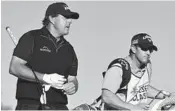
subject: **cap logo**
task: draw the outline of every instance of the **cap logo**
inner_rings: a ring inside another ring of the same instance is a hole
[[[133,40],[132,44],[137,44],[138,42],[138,38],[137,40]]]
[[[65,10],[69,10],[69,7],[66,5],[64,5]]]
[[[153,42],[152,41],[150,36],[145,36],[144,35],[143,40],[147,39],[149,42]]]

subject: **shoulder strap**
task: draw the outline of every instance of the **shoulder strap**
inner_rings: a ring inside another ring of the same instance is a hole
[[[122,78],[122,82],[120,86],[120,88],[124,87],[125,86],[129,83],[131,76],[131,72],[130,65],[125,59],[121,58],[118,58],[114,60],[109,64],[108,68],[109,70],[112,66],[113,68],[113,65],[117,63],[121,65],[122,67],[123,73]],[[105,76],[106,72],[103,72],[103,76]]]
[[[122,82],[120,86],[120,88],[117,92],[118,93],[126,92],[126,91],[121,89],[121,88],[125,86],[129,83],[131,76],[131,72],[130,65],[126,60],[122,58],[118,58],[118,59],[113,60],[109,65],[107,69],[111,69],[109,68],[113,67],[114,64],[118,63],[122,66],[123,74],[122,78]],[[98,103],[101,99],[101,95],[96,99],[95,100],[91,105],[94,105]],[[103,78],[105,76],[106,72],[105,70],[103,73],[102,71]]]

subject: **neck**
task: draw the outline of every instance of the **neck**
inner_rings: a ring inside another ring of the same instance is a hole
[[[133,53],[132,55],[131,53],[130,57],[132,62],[132,65],[135,65],[133,66],[139,69],[141,69],[145,67],[145,64],[142,64]]]
[[[51,34],[51,35],[57,39],[57,41],[59,41],[61,36],[62,36],[55,28],[52,24],[48,24],[46,27]]]

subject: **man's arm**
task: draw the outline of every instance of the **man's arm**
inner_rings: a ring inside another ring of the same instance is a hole
[[[156,99],[163,99],[171,94],[168,92],[166,93],[166,91],[161,91],[161,90],[159,90],[154,87],[150,85],[148,86],[148,96],[149,98],[155,98],[156,94],[157,96]],[[160,91],[161,91],[161,92]],[[160,92],[160,93],[159,93]],[[157,94],[158,94],[158,95]]]
[[[104,102],[109,106],[113,108],[125,110],[133,109],[135,106],[129,103],[127,103],[120,99],[119,97],[109,90],[105,89],[103,89],[102,92],[102,98],[103,102]]]
[[[77,76],[68,76],[68,83],[72,82],[75,86],[75,94],[77,92],[78,88],[78,81],[76,77]]]
[[[63,86],[63,90],[65,91],[65,94],[71,95],[76,93],[78,89],[78,81],[76,75],[77,77],[78,64],[78,60],[75,53],[74,49],[72,49],[73,59],[72,63],[69,70],[69,74],[67,84],[66,82]]]
[[[33,69],[31,69],[24,64],[28,63],[24,60],[18,57],[14,56],[13,56],[11,60],[9,71],[9,73],[19,78],[30,81],[36,82],[36,79],[32,70]],[[58,88],[56,89],[60,89],[66,80],[67,79],[63,78],[65,77],[55,73],[53,74],[49,74],[51,75],[41,73],[34,71],[37,77],[41,83],[46,84],[50,84],[52,86]]]
[[[12,57],[9,69],[9,73],[19,78],[20,78],[30,81],[36,82],[35,76],[34,75],[31,69],[24,64],[28,63],[24,60],[16,56],[12,56]],[[43,78],[44,74],[40,73],[35,71],[35,73],[38,78],[42,83],[46,83],[47,82],[43,81]]]
[[[31,69],[28,67],[26,65],[27,62],[30,57],[30,56],[33,52],[34,41],[34,37],[32,36],[30,31],[22,35],[22,38],[21,36],[17,45],[14,50],[10,65],[9,69],[9,73],[19,78],[24,79],[30,81],[36,82],[35,76],[34,75]],[[44,74],[38,73],[40,72],[35,72],[37,77],[38,77],[39,80],[43,83],[45,83],[42,78],[43,78]]]
[[[76,93],[78,89],[78,81],[76,77],[77,76],[70,76],[69,74],[68,78],[68,82],[67,83],[63,85],[63,89],[65,92],[65,94],[71,95]]]

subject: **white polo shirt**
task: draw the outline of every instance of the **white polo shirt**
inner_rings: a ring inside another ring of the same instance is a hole
[[[150,80],[151,69],[151,65],[149,62],[146,67],[141,70],[137,70],[133,67],[132,66],[131,59],[130,57],[126,57],[125,60],[127,60],[129,62],[131,69],[131,78],[128,84],[124,87],[121,89],[127,89],[127,95],[126,95],[122,93],[115,93],[119,90],[121,82],[122,82],[122,75],[123,73],[121,64],[118,63],[114,64],[115,66],[108,69],[104,78],[103,82],[102,89],[106,89],[109,90],[115,94],[119,97],[124,101],[135,105],[141,103],[146,103],[147,101],[147,88],[150,82],[149,80]],[[137,75],[143,75],[139,77]]]

